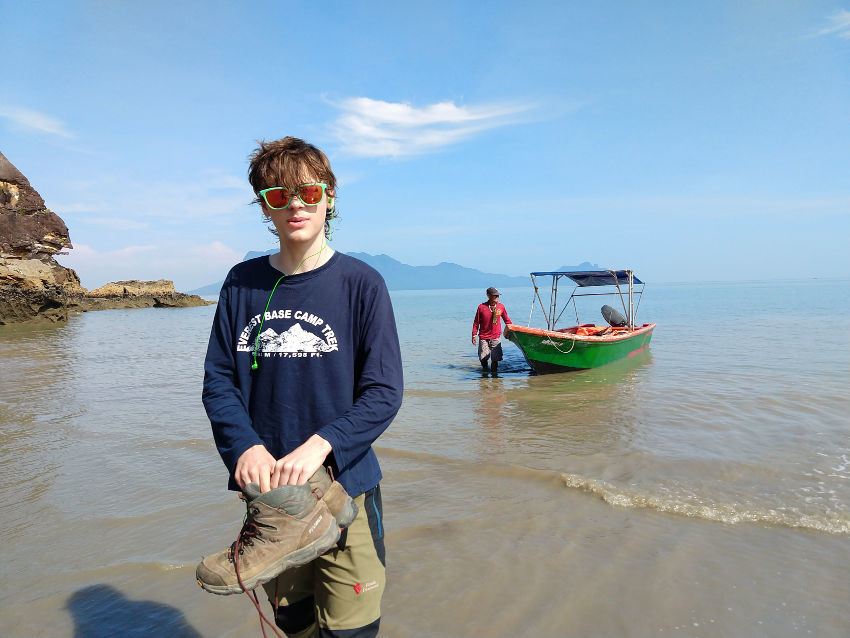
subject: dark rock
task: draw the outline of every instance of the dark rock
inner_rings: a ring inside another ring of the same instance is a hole
[[[4,155],[0,152],[0,325],[35,320],[66,321],[70,312],[122,308],[161,307],[186,307],[212,304],[198,296],[176,292],[171,281],[163,280],[151,282],[133,281],[108,284],[90,293],[82,287],[76,272],[57,263],[53,257],[72,247],[68,230],[62,219],[46,207],[43,199],[26,178]]]
[[[0,152],[0,207],[7,208],[25,213],[32,213],[45,210],[46,206],[42,198],[30,184],[26,177]]]
[[[47,209],[42,198],[25,177],[4,155],[0,152],[0,324],[25,321],[37,318],[50,321],[66,320],[68,313],[66,305],[68,295],[85,293],[75,272],[58,264],[52,256],[72,247],[67,227],[58,215]]]
[[[55,322],[64,321],[68,319],[67,292],[60,286],[48,285],[41,289],[25,290],[17,286],[5,285],[0,285],[0,325],[29,321],[35,318],[46,321]]]
[[[38,258],[44,255],[54,255],[72,247],[67,227],[59,216],[47,209],[42,198],[32,187],[27,179],[8,160],[4,155],[0,152],[0,258],[16,258],[23,259]]]

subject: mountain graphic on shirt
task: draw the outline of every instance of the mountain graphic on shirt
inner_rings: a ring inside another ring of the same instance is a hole
[[[259,336],[260,352],[330,352],[333,348],[320,337],[303,329],[299,323],[295,323],[287,330],[279,334],[269,327]]]

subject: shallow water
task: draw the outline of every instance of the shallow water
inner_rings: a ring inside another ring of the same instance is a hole
[[[468,335],[480,291],[405,291],[393,293],[405,364],[406,391],[402,412],[378,444],[384,479],[389,572],[382,636],[850,636],[850,325],[850,281],[648,286],[637,319],[659,323],[650,348],[640,356],[587,372],[534,377],[516,347],[508,343],[500,378],[482,377]],[[243,508],[230,494],[199,398],[203,357],[213,308],[104,311],[75,316],[66,326],[0,326],[0,528],[4,542],[0,613],[1,636],[260,636],[255,612],[245,597],[208,595],[194,584],[194,567],[202,555],[225,547],[239,528]],[[526,323],[532,295],[526,289],[507,289],[501,295],[514,322]]]

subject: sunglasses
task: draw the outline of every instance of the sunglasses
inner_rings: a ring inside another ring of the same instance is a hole
[[[302,203],[306,205],[315,205],[321,202],[328,184],[322,183],[306,183],[298,186],[294,189],[290,189],[283,187],[273,187],[261,190],[258,194],[262,197],[268,207],[272,209],[283,209],[289,206],[294,196],[297,196]]]

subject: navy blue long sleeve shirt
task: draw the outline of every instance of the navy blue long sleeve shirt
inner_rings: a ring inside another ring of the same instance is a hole
[[[336,477],[352,497],[374,487],[381,479],[381,470],[371,445],[388,426],[400,408],[403,390],[402,362],[393,311],[386,285],[376,270],[356,259],[337,252],[321,268],[282,278],[269,301],[269,297],[282,273],[272,267],[267,256],[241,262],[230,271],[222,287],[208,346],[202,399],[212,426],[216,446],[230,474],[229,489],[239,489],[233,477],[238,458],[251,446],[262,443],[275,458],[282,458],[316,433],[332,445],[330,460]],[[250,370],[256,353],[258,369]]]

